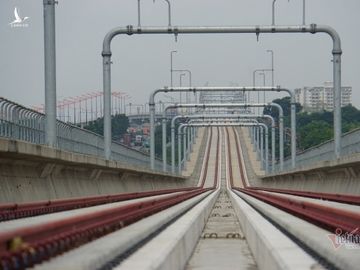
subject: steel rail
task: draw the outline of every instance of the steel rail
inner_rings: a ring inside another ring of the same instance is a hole
[[[254,187],[248,187],[252,190],[256,190],[272,192],[285,194],[299,196],[317,199],[331,201],[348,204],[355,205],[360,205],[360,196],[344,194],[330,193],[317,192],[305,191],[301,191],[285,189],[270,188]]]
[[[84,197],[68,199],[62,199],[43,201],[20,203],[10,203],[0,204],[0,222],[3,221],[35,216],[52,213],[88,207],[117,202],[136,199],[173,193],[190,191],[194,189],[192,186],[187,188],[158,190],[154,191],[139,192],[118,194],[98,196]]]
[[[317,203],[307,202],[302,200],[285,197],[270,193],[265,193],[258,189],[253,189],[248,187],[245,182],[244,172],[242,167],[243,161],[241,157],[238,143],[236,139],[237,144],[236,149],[239,159],[238,159],[241,176],[244,188],[234,187],[232,177],[234,176],[230,175],[231,183],[232,183],[231,188],[238,191],[246,194],[278,208],[293,215],[308,221],[331,232],[335,232],[340,229],[344,232],[346,232],[356,236],[360,236],[360,231],[357,230],[360,226],[360,214],[356,212],[340,209],[334,207],[324,206]]]
[[[141,219],[208,191],[213,190],[210,188],[204,189],[198,188],[194,190],[180,195],[172,195],[166,198],[149,200],[131,204],[97,212],[64,219],[60,221],[50,222],[37,226],[33,226],[12,231],[6,233],[0,234],[0,265],[2,269],[23,269],[29,267],[81,245],[114,231],[129,225]]]
[[[31,202],[19,203],[8,203],[0,204],[0,221],[4,221],[9,220],[40,215],[88,207],[109,203],[111,203],[129,200],[154,196],[168,194],[178,192],[182,192],[191,191],[197,187],[186,187],[188,188],[172,189],[168,189],[152,191],[128,193],[108,195],[84,197],[67,199],[58,199],[52,200]],[[206,160],[208,160],[209,152],[207,150]],[[206,168],[208,163],[205,163]],[[204,182],[203,178],[202,183]],[[200,186],[203,187],[203,184]]]
[[[218,162],[220,139],[218,135],[217,142],[217,149],[215,169],[215,176],[213,186],[209,188],[202,188],[205,182],[206,174],[201,187],[194,187],[182,194],[169,195],[165,198],[157,199],[150,199],[142,202],[132,203],[124,206],[120,206],[109,209],[81,215],[60,220],[14,230],[0,234],[0,269],[23,269],[32,266],[50,258],[56,256],[74,248],[129,225],[141,219],[208,191],[214,190],[217,186],[218,180],[217,168]],[[211,140],[209,140],[205,165],[205,170],[207,173],[208,167],[208,160],[210,156]]]
[[[249,195],[287,212],[310,222],[329,231],[334,232],[339,229],[345,232],[360,236],[360,232],[356,230],[360,227],[360,214],[355,212],[321,205],[320,204],[289,198],[282,197],[274,194],[266,193],[260,192],[262,191],[240,188],[234,188],[234,189]]]
[[[252,187],[245,185],[243,186],[247,188],[247,189],[273,192],[286,194],[305,197],[323,200],[334,201],[336,202],[349,204],[356,205],[360,205],[360,196],[343,194],[329,193],[318,192],[302,191],[282,189],[270,188],[256,187]],[[239,163],[239,167],[242,172],[242,176],[245,180],[244,176],[243,167]],[[239,148],[239,143],[237,139],[236,141],[236,146],[238,150]],[[238,151],[237,150],[239,161],[241,160],[240,152]]]

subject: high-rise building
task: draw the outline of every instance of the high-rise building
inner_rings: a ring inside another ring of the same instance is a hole
[[[295,100],[303,106],[303,110],[308,112],[327,111],[332,111],[334,105],[333,86],[333,82],[325,82],[323,86],[307,87],[295,89]],[[343,107],[347,105],[351,104],[352,87],[348,86],[343,86],[341,89],[341,106]]]

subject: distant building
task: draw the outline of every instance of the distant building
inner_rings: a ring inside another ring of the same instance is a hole
[[[327,111],[333,111],[334,102],[333,89],[333,82],[325,82],[323,86],[309,87],[300,88],[295,90],[295,100],[303,106],[303,110],[308,112]],[[343,107],[351,104],[352,87],[348,86],[343,86],[341,89],[341,106]]]
[[[199,98],[199,102],[202,103],[206,104],[217,103],[246,103],[246,96],[245,92],[241,91],[207,91],[205,92],[201,92]],[[219,113],[226,114],[241,113],[243,114],[250,113],[250,110],[246,108],[237,108],[239,109],[231,108],[208,108],[203,111],[210,114],[213,113]]]

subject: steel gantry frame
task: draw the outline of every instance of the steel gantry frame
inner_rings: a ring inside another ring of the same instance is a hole
[[[118,27],[114,28],[107,33],[104,38],[102,55],[103,59],[103,77],[104,99],[104,127],[105,159],[111,159],[111,118],[110,114],[111,108],[111,54],[111,43],[113,38],[118,35],[151,34],[173,34],[177,36],[180,34],[244,34],[255,33],[258,37],[260,33],[309,33],[313,34],[318,33],[326,33],[332,38],[333,44],[332,54],[333,56],[333,72],[334,94],[334,151],[336,159],[340,157],[341,145],[341,53],[342,55],[340,35],[331,27],[326,25],[309,24],[311,25],[285,25],[279,26],[275,25],[235,26],[224,27],[214,26],[199,26],[179,27],[175,26],[159,27],[134,27],[132,24],[125,27]]]
[[[187,119],[185,120],[194,119],[198,119],[202,120],[209,119],[229,119],[233,120],[234,119],[239,121],[241,120],[250,119],[265,118],[271,120],[272,138],[272,168],[274,172],[275,166],[275,121],[273,117],[269,115],[253,115],[237,114],[233,115],[227,114],[222,115],[208,114],[200,114],[198,115],[178,115],[172,118],[171,123],[171,163],[172,173],[175,173],[175,126],[176,120],[181,119]],[[166,151],[163,150],[166,149],[166,127],[165,129],[165,134],[163,129],[162,139],[163,155],[163,168],[165,172],[166,170],[167,160],[166,155]]]
[[[215,123],[211,122],[197,123],[187,123],[181,124],[178,128],[178,140],[179,148],[181,148],[181,136],[179,136],[184,134],[182,132],[181,134],[181,129],[185,127],[215,127],[236,126],[245,126],[249,127],[254,126],[263,127],[265,131],[266,132],[262,135],[265,135],[265,156],[268,157],[268,127],[265,125],[267,124],[259,123],[257,121],[252,123],[250,122],[219,122]],[[181,151],[178,151],[179,155],[179,164],[178,171],[180,175],[181,173],[181,160],[180,154],[181,156]],[[268,160],[266,157],[265,162],[265,171],[268,172]]]
[[[217,92],[221,91],[228,92],[240,91],[245,92],[258,92],[262,91],[273,92],[285,92],[290,95],[291,133],[291,158],[292,168],[295,168],[296,164],[296,107],[295,96],[293,92],[287,88],[283,88],[279,86],[280,87],[177,87],[167,88],[167,87],[156,90],[151,93],[149,102],[150,124],[150,136],[155,136],[151,133],[154,132],[154,125],[155,121],[154,117],[155,111],[155,96],[159,93],[168,93],[187,92],[191,92],[195,93],[200,92]],[[156,142],[151,143],[151,137],[150,137],[150,164],[155,157],[155,149],[151,147]],[[166,109],[163,109],[163,135],[165,130]],[[281,169],[283,168],[282,161],[284,156],[282,151],[280,149],[280,159]],[[163,158],[165,157],[165,164],[166,162],[166,152],[164,155],[164,148],[163,150]],[[150,106],[151,103],[154,106]]]
[[[218,91],[229,92],[239,91],[246,92],[257,92],[261,91],[278,92],[285,92],[289,94],[291,98],[291,153],[292,167],[295,168],[296,164],[296,112],[295,97],[294,93],[290,90],[285,88],[279,87],[177,87],[169,88],[165,87],[154,91],[150,95],[149,102],[150,124],[150,160],[150,164],[154,164],[155,154],[155,149],[151,145],[155,146],[154,145],[154,127],[155,121],[154,117],[155,113],[155,96],[159,93],[168,93],[187,92],[191,92],[195,93],[200,92],[220,92]],[[166,116],[166,109],[163,112],[163,126]],[[283,152],[280,151],[280,160],[283,160]],[[284,163],[280,162],[281,166],[281,171],[283,168],[283,164]],[[281,106],[279,110],[283,115]],[[251,103],[243,103],[249,105]],[[164,125],[163,127],[163,133],[164,131]],[[282,123],[280,121],[280,126]],[[279,116],[280,119],[280,113]]]
[[[261,164],[262,168],[266,167],[266,172],[268,172],[268,163],[264,162],[264,155],[266,155],[268,159],[268,138],[265,138],[266,142],[266,153],[264,154],[264,134],[268,135],[268,129],[266,126],[266,132],[263,131],[264,127],[263,126],[259,126],[260,130],[259,131],[259,141],[256,141],[256,145],[254,145],[255,150],[257,150],[257,155],[258,153],[259,160],[261,160]],[[235,119],[237,118],[232,119],[228,118],[230,119],[221,119],[223,120],[215,119],[208,119],[207,118],[206,123],[211,123],[215,124],[220,122],[223,123],[260,123],[257,119],[253,119],[249,118],[245,119]],[[182,132],[184,144],[183,142],[184,148],[183,150],[184,154],[184,158],[185,160],[185,156],[189,157],[189,148],[190,144],[189,139],[189,132],[186,133],[185,130],[190,131],[185,128],[184,127],[184,132],[183,134]],[[204,123],[206,119],[193,119],[183,124],[200,123]],[[187,137],[187,144],[186,142],[186,135]]]
[[[164,109],[164,113],[165,112],[170,109],[181,108],[221,108],[221,107],[228,108],[236,108],[259,107],[272,106],[278,108],[279,112],[279,134],[280,154],[280,170],[283,170],[284,150],[283,123],[283,112],[282,108],[279,104],[275,103],[259,103],[249,104],[239,103],[241,104],[234,103],[224,104],[226,103],[214,104],[207,103],[209,104],[181,104],[169,105]],[[150,140],[150,151],[155,151],[155,143]],[[172,164],[174,164],[174,159],[172,155]],[[174,173],[174,169],[172,166],[172,170]],[[150,131],[150,137],[151,135],[151,129]]]

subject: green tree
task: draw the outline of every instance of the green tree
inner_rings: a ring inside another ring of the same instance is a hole
[[[283,97],[285,98],[277,99],[276,99],[271,102],[279,104],[282,108],[283,109],[284,117],[286,118],[290,117],[291,111],[291,98],[289,97]],[[264,114],[267,114],[272,116],[276,119],[278,119],[278,109],[273,106],[266,106],[263,111]],[[298,103],[296,103],[296,113],[300,112],[302,110],[302,106]]]
[[[333,112],[326,111],[309,113],[310,112],[300,112],[302,108],[298,103],[296,106],[297,117],[296,115],[297,136],[298,148],[304,150],[308,148],[322,143],[333,138]],[[347,132],[360,127],[360,111],[351,105],[349,105],[342,108],[342,132]],[[282,106],[284,113],[284,126],[285,130],[289,131],[290,123],[290,97],[284,97],[286,98],[272,100],[281,106]],[[264,113],[273,116],[278,122],[278,110],[271,106],[264,107]],[[285,135],[285,156],[290,155],[290,134],[288,131]],[[276,139],[278,144],[278,133]]]
[[[120,138],[123,134],[125,134],[129,126],[129,122],[128,117],[123,114],[118,114],[116,115],[111,117],[112,131],[112,139],[116,140]],[[89,124],[83,128],[103,136],[104,124],[104,120],[103,118],[99,118],[95,120],[88,123]]]
[[[333,129],[331,125],[330,125],[325,121],[320,120],[320,121],[316,120],[311,122],[300,128],[299,133],[299,148],[303,150],[322,143],[326,141],[331,139],[333,136]]]

